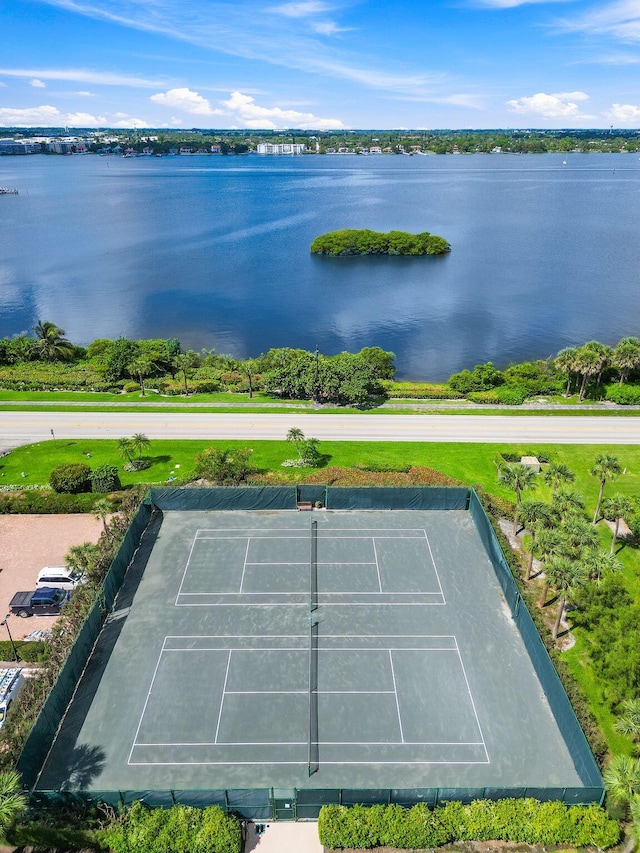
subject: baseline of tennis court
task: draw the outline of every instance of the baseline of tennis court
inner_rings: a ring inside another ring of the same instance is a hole
[[[101,792],[287,789],[390,789],[581,788],[583,779],[558,725],[470,513],[463,510],[325,511],[183,511],[165,511],[151,543],[129,570],[113,613],[104,627],[38,779],[38,790],[78,789]]]

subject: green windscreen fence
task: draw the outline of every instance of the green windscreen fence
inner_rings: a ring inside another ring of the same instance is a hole
[[[512,617],[519,630],[540,682],[545,692],[549,705],[572,756],[576,769],[585,785],[601,791],[598,801],[603,795],[601,774],[565,691],[532,618],[521,597],[517,585],[489,520],[475,492],[471,490],[469,508],[484,546],[489,556],[512,613]],[[573,798],[568,802],[577,802]]]
[[[44,704],[28,737],[16,766],[22,775],[25,786],[33,788],[77,684],[89,659],[107,613],[112,607],[116,596],[152,513],[151,505],[144,503],[138,510],[123,540],[104,580],[101,593],[92,607]]]
[[[209,510],[295,510],[297,505],[297,490],[295,486],[275,487],[248,487],[233,487],[152,489],[150,495],[152,503],[161,510]]]
[[[360,488],[328,487],[327,492],[326,505],[328,509],[341,510],[390,510],[394,509],[419,510],[464,510],[468,508],[469,490],[465,488],[431,487],[364,487]]]

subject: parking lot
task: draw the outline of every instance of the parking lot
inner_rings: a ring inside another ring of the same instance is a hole
[[[0,622],[9,611],[8,605],[15,592],[34,589],[38,572],[45,566],[63,566],[65,556],[71,546],[88,541],[97,542],[102,528],[102,523],[89,514],[57,515],[0,515]],[[50,628],[58,617],[41,616],[24,619],[12,615],[10,619],[11,631],[14,639],[21,639],[32,631]],[[5,627],[0,627],[0,640],[8,639]]]

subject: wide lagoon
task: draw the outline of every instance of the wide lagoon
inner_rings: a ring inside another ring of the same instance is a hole
[[[19,195],[0,196],[0,337],[30,330],[39,319],[56,321],[74,342],[86,343],[97,337],[178,337],[186,348],[209,348],[243,357],[286,345],[331,353],[374,345],[396,352],[399,377],[443,380],[456,370],[489,360],[502,367],[513,361],[552,355],[563,347],[596,338],[609,344],[640,331],[640,161],[636,155],[536,155],[228,157],[196,156],[137,158],[86,156],[3,157],[0,161],[0,185],[19,189]],[[452,244],[452,254],[441,258],[327,258],[310,256],[309,245],[316,235],[344,227],[434,232]]]

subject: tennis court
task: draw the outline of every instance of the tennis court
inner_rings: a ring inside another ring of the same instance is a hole
[[[37,782],[37,788],[118,791],[284,788],[315,789],[582,787],[584,782],[553,714],[470,513],[465,511],[166,511],[129,573]]]

